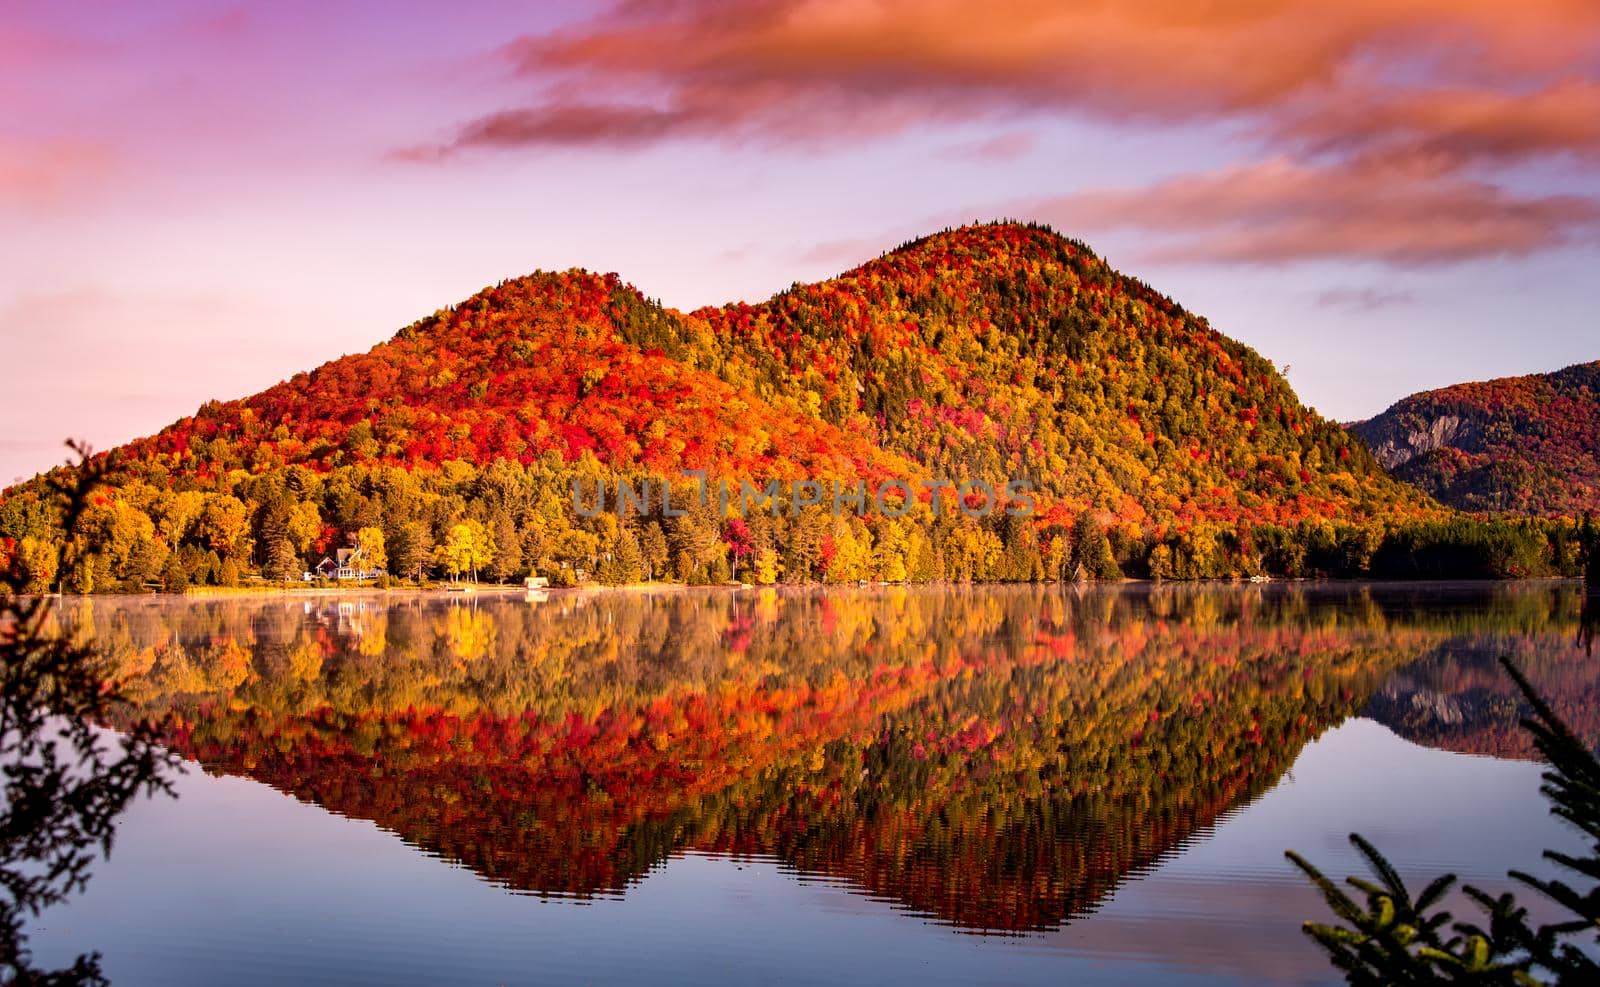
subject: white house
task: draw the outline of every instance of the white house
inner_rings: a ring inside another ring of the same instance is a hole
[[[366,563],[363,550],[359,547],[338,549],[334,557],[325,557],[316,567],[316,574],[324,579],[347,580],[366,580],[375,579],[384,574],[384,569],[375,567],[369,567]]]

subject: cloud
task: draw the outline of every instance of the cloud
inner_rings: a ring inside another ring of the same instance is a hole
[[[47,207],[59,204],[103,183],[110,173],[113,156],[109,148],[94,142],[61,139],[33,141],[0,141],[0,205],[11,202],[30,207]]]
[[[1008,161],[1024,156],[1034,149],[1036,141],[1032,135],[1021,132],[1009,132],[985,139],[971,141],[948,148],[945,153],[950,156],[980,161]]]
[[[1179,177],[1145,188],[1090,191],[1023,206],[1069,228],[1138,230],[1158,235],[1161,244],[1148,252],[1154,260],[1276,264],[1308,260],[1378,260],[1403,266],[1438,264],[1495,256],[1521,256],[1577,242],[1594,242],[1600,234],[1600,201],[1571,195],[1520,196],[1453,172],[1428,157],[1372,157],[1326,165],[1305,165],[1284,159]]]
[[[1600,159],[1600,8],[1591,0],[1525,0],[1511,17],[1500,0],[1275,0],[1150,0],[1146,2],[1011,0],[977,6],[961,0],[631,0],[585,23],[509,42],[496,53],[529,94],[524,101],[467,119],[442,141],[402,150],[397,157],[442,161],[465,153],[560,148],[632,149],[674,140],[822,149],[937,127],[1004,127],[994,136],[951,148],[949,154],[999,162],[1028,152],[1032,137],[1021,125],[1054,116],[1149,130],[1170,125],[1228,123],[1254,160],[1137,189],[1087,191],[1043,204],[1075,228],[1130,228],[1169,238],[1150,251],[1157,256],[1261,263],[1355,256],[1402,264],[1444,263],[1485,256],[1526,254],[1592,238],[1596,203],[1584,196],[1512,192],[1509,169],[1529,164]]]
[[[1152,0],[1139,4],[1013,0],[978,6],[959,0],[882,0],[868,4],[835,0],[640,0],[563,31],[515,39],[500,52],[514,73],[540,89],[531,102],[465,123],[447,147],[611,144],[685,137],[808,141],[850,136],[855,118],[874,117],[890,133],[919,123],[1044,110],[1110,119],[1164,121],[1286,111],[1303,102],[1333,110],[1351,91],[1382,92],[1403,72],[1424,81],[1469,75],[1513,92],[1553,72],[1592,73],[1600,29],[1600,7],[1587,0],[1527,0],[1513,19],[1498,0],[1226,0],[1200,5],[1188,0]],[[491,124],[507,115],[519,124],[511,131]],[[601,125],[580,125],[592,113]]]
[[[1357,312],[1370,312],[1410,303],[1415,296],[1408,291],[1374,287],[1337,287],[1320,292],[1312,300],[1317,307]]]
[[[1568,156],[1579,160],[1600,158],[1600,80],[1567,79],[1532,91],[1506,92],[1454,87],[1415,92],[1402,90],[1369,93],[1360,98],[1339,100],[1279,122],[1280,135],[1315,153],[1362,152],[1381,147],[1400,147],[1459,163],[1506,163],[1546,156]]]

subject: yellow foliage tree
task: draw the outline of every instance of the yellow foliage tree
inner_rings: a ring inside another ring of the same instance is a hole
[[[384,537],[381,529],[373,526],[359,528],[356,536],[355,544],[362,554],[365,569],[387,569],[388,563]]]
[[[444,543],[436,549],[435,559],[454,579],[465,573],[469,573],[472,581],[476,582],[478,569],[489,564],[493,557],[495,547],[492,535],[482,523],[469,518],[452,526]]]

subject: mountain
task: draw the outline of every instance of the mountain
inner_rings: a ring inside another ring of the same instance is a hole
[[[1114,271],[1084,246],[1038,227],[1004,224],[963,228],[920,239],[828,282],[796,286],[761,306],[735,305],[697,312],[714,328],[711,344],[725,378],[802,403],[822,418],[950,477],[993,474],[1029,477],[1071,509],[1105,511],[1120,520],[1166,528],[1196,522],[1368,516],[1417,507],[1421,501],[1395,485],[1329,423],[1303,407],[1274,365],[1144,284]],[[692,348],[663,340],[667,350],[694,359]]]
[[[529,462],[547,452],[570,462],[589,452],[611,467],[668,472],[699,468],[749,475],[896,476],[912,468],[859,437],[730,385],[688,360],[670,358],[637,339],[655,330],[687,335],[705,326],[646,301],[615,277],[573,271],[537,274],[503,283],[407,328],[366,353],[343,357],[248,398],[205,405],[193,416],[127,448],[129,458],[163,465],[174,474],[213,475],[240,468],[256,472],[291,464],[323,470],[351,464],[435,467],[449,460]]]
[[[1074,571],[1182,576],[1366,571],[1385,529],[1446,516],[1432,501],[1390,477],[1351,434],[1303,406],[1273,364],[1141,282],[1115,272],[1084,245],[1032,224],[1004,223],[957,228],[914,241],[832,280],[790,288],[765,302],[679,312],[654,303],[613,275],[544,272],[504,282],[408,327],[365,353],[343,357],[246,399],[211,403],[159,433],[114,451],[120,479],[84,523],[113,547],[98,562],[98,585],[229,581],[253,569],[289,577],[369,528],[388,543],[391,570],[546,574],[566,582],[605,567],[612,582],[665,573],[684,579],[794,579],[1036,579]],[[655,509],[620,523],[577,516],[568,484],[672,480],[689,468],[736,480],[906,481],[919,495],[907,517],[834,517],[814,509],[732,523],[704,505],[686,522]],[[42,481],[9,490],[0,508],[0,537],[44,579],[56,541]],[[1030,520],[966,516],[921,488],[927,480],[1031,483],[1035,509]]]
[[[1551,517],[1574,517],[1600,511],[1600,360],[1547,373],[1460,384],[1409,396],[1374,418],[1350,426],[1386,468],[1446,504],[1472,511],[1505,511]]]
[[[828,282],[796,286],[761,305],[736,304],[683,314],[653,304],[614,277],[579,272],[539,274],[503,283],[401,331],[394,339],[239,401],[213,404],[132,449],[137,457],[164,461],[173,472],[206,473],[287,464],[387,463],[408,466],[557,454],[567,462],[590,450],[607,467],[664,471],[701,467],[739,478],[866,475],[1031,478],[1075,513],[1088,507],[1139,523],[1372,515],[1421,502],[1387,478],[1336,426],[1304,408],[1273,365],[1141,283],[1115,273],[1084,247],[1042,229],[1006,224],[964,228],[919,240]]]

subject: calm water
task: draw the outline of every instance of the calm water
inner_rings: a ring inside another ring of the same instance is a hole
[[[1579,646],[1581,595],[1570,585],[1532,586],[896,589],[332,598],[84,601],[64,614],[118,656],[146,713],[170,717],[172,742],[191,762],[176,800],[139,804],[85,896],[46,915],[33,940],[43,963],[97,948],[117,984],[671,982],[1322,983],[1334,980],[1298,924],[1325,912],[1281,852],[1294,846],[1337,874],[1357,868],[1344,834],[1362,830],[1415,876],[1450,870],[1495,889],[1509,866],[1546,873],[1539,851],[1578,843],[1546,814],[1513,692],[1493,660],[1510,653],[1591,743],[1600,731],[1600,665]]]

